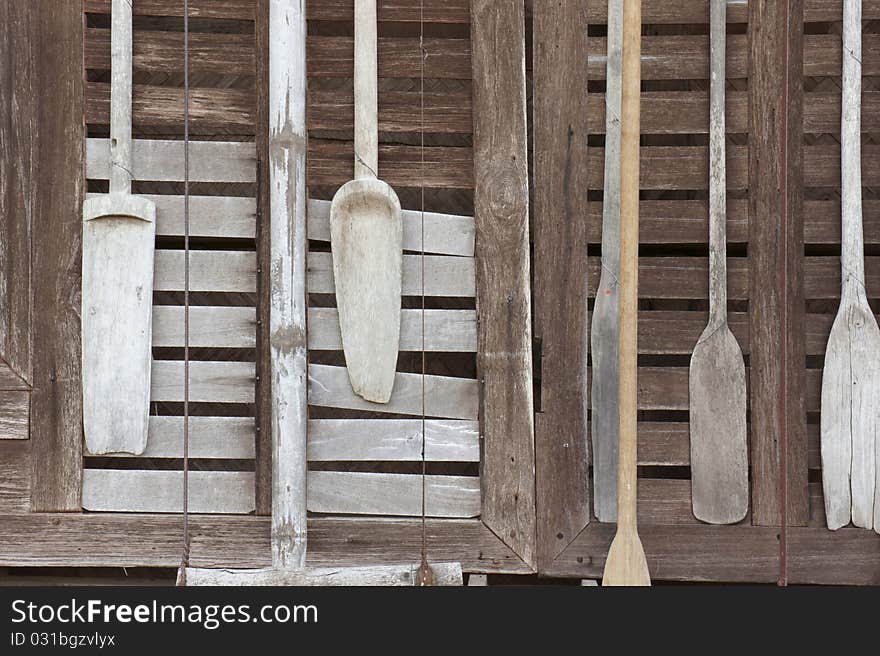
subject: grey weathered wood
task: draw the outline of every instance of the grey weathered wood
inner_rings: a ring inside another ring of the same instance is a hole
[[[309,401],[310,405],[420,416],[423,414],[423,383],[425,396],[424,415],[428,417],[477,420],[479,404],[479,382],[472,379],[405,373],[397,373],[392,397],[387,404],[373,404],[357,396],[352,392],[344,367],[312,364],[309,368]]]
[[[189,457],[197,459],[254,459],[254,419],[247,417],[199,417],[189,417]],[[183,458],[183,418],[178,416],[150,416],[149,435],[146,450],[139,456],[146,458]],[[113,453],[108,455],[116,457],[133,457],[126,453]]]
[[[254,252],[242,251],[216,251],[190,250],[189,255],[189,291],[220,291],[253,293],[256,289],[256,258]],[[157,249],[155,253],[155,267],[154,290],[159,291],[182,291],[184,287],[184,251]]]
[[[410,309],[401,311],[400,351],[477,352],[477,319],[476,312],[472,310],[424,310]],[[314,350],[341,350],[342,346],[337,309],[331,308],[310,308],[309,313],[309,349]]]
[[[361,472],[310,471],[308,475],[307,507],[312,512],[343,514],[363,514],[387,516],[421,516],[423,511],[422,498],[422,488],[424,483],[424,512],[427,517],[477,517],[480,513],[480,482],[478,477],[468,476],[447,476],[411,474],[392,474]]]
[[[470,574],[468,578],[468,582],[467,584],[470,588],[471,586],[478,587],[483,587],[488,586],[488,580],[487,575],[483,574]]]
[[[254,142],[225,142],[191,141],[190,146],[190,182],[201,182],[253,183],[256,177],[256,158]],[[134,139],[132,145],[132,175],[134,179],[148,181],[182,181],[184,177],[183,164],[184,141]],[[101,138],[88,138],[86,146],[86,178],[106,181],[110,176],[110,140]]]
[[[255,586],[409,586],[417,584],[418,563],[407,565],[379,565],[359,567],[311,567],[299,570],[280,570],[273,568],[258,570],[204,569],[186,568],[185,581],[189,585],[232,586],[244,585]],[[433,575],[433,585],[447,586],[462,585],[463,577],[460,563],[434,563],[430,565]]]
[[[403,233],[400,202],[393,188],[378,177],[377,32],[377,0],[355,0],[354,77],[355,117],[354,140],[354,179],[342,186],[334,195],[330,212],[331,245],[336,296],[342,340],[350,382],[355,393],[371,402],[387,403],[391,396],[395,378],[400,332],[402,245]]]
[[[693,512],[698,519],[713,524],[730,524],[743,520],[748,510],[748,444],[746,418],[746,385],[745,366],[741,350],[729,326],[727,319],[725,109],[725,84],[726,0],[713,0],[711,7],[710,164],[709,201],[710,227],[709,280],[710,314],[708,323],[694,349],[689,369],[690,431]]]
[[[821,448],[824,494],[828,529],[835,530],[852,522],[856,526],[879,531],[880,509],[875,506],[875,493],[880,500],[876,478],[880,424],[880,330],[868,302],[865,286],[864,241],[862,218],[861,127],[862,26],[861,0],[845,0],[843,7],[843,51],[841,141],[842,219],[841,286],[841,303],[829,337],[822,380],[821,417]]]
[[[477,421],[427,419],[423,424],[421,419],[375,419],[371,420],[353,419],[310,419],[308,425],[308,461],[402,461],[421,462],[423,458],[422,448],[424,443],[424,460],[431,462],[479,462],[479,426]]]
[[[193,347],[238,348],[255,348],[256,321],[255,309],[251,307],[224,307],[197,306],[189,308],[189,345]],[[152,343],[154,347],[182,347],[184,343],[184,308],[180,306],[168,306],[161,305],[153,307]]]
[[[592,447],[594,510],[598,520],[604,522],[616,522],[617,512],[618,401],[618,369],[620,254],[620,180],[622,52],[623,32],[623,0],[610,0],[608,7],[608,51],[606,101],[605,184],[603,195],[601,275],[596,295],[590,334],[593,371],[591,392],[592,404]]]
[[[474,253],[475,230],[473,217],[427,212],[403,209],[401,214],[403,229],[402,245],[404,250],[440,254],[472,257]],[[330,201],[310,199],[308,205],[308,231],[310,240],[330,242]],[[424,215],[424,250],[422,244],[422,221]]]
[[[143,452],[147,438],[151,360],[152,296],[154,265],[155,207],[148,199],[132,196],[131,109],[132,79],[132,5],[126,0],[112,0],[112,72],[110,162],[110,194],[87,197],[83,207],[82,316],[83,426],[87,451],[94,454],[127,451],[135,454]]]
[[[83,469],[83,489],[82,506],[85,510],[115,512],[182,512],[183,471],[91,469]],[[254,512],[254,472],[202,471],[189,471],[189,513],[233,514]]]
[[[29,420],[30,392],[21,390],[1,390],[0,395],[0,440],[25,440],[29,438]]]
[[[475,267],[473,258],[426,255],[404,255],[402,273],[402,294],[406,296],[421,296],[423,292],[425,296],[475,297]],[[308,256],[308,292],[313,293],[335,293],[335,281],[330,253],[310,252]],[[424,264],[424,287],[422,283],[422,268]]]
[[[254,403],[254,364],[246,362],[192,361],[189,364],[189,398],[190,402],[225,403]],[[155,360],[152,368],[151,401],[183,402],[184,365],[183,361],[173,361]]]

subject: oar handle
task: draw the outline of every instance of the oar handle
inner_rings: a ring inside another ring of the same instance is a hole
[[[110,176],[110,193],[131,194],[131,116],[132,94],[132,6],[130,0],[112,0],[111,58],[111,95],[110,142],[111,165]]]
[[[373,178],[378,177],[378,135],[377,104],[377,7],[376,0],[355,0],[354,55],[354,94],[355,114],[354,147],[355,154],[354,173],[356,179]]]
[[[620,318],[619,367],[619,444],[618,467],[618,527],[635,529],[637,502],[637,344],[639,213],[640,69],[641,15],[640,0],[624,0],[623,31],[621,129],[621,177],[620,192],[621,214],[620,265],[621,277],[619,313]]]
[[[864,258],[864,241],[862,221],[862,187],[860,142],[861,138],[862,12],[862,0],[845,0],[843,8],[842,99],[841,132],[842,221],[842,255],[841,260],[843,285],[852,284],[865,286]]]
[[[712,0],[710,11],[710,125],[709,236],[709,290],[710,324],[719,325],[727,321],[726,210],[725,86],[726,76],[726,0]]]

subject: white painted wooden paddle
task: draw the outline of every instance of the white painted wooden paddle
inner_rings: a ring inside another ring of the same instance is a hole
[[[693,513],[698,520],[713,524],[730,524],[743,520],[748,510],[748,470],[745,366],[741,350],[728,324],[727,311],[725,112],[725,82],[726,0],[712,0],[710,26],[711,68],[710,96],[709,265],[709,321],[693,351],[689,374],[690,414],[690,439]]]
[[[330,215],[331,243],[336,295],[343,346],[349,377],[353,390],[366,400],[377,403],[388,403],[393,387],[399,346],[402,249],[402,224],[400,203],[394,190],[378,177],[377,70],[377,21],[376,0],[355,0],[355,17],[354,97],[355,101],[355,178],[339,189],[333,198]]]
[[[147,199],[131,195],[132,6],[129,0],[113,0],[111,43],[111,164],[109,193],[88,197],[83,206],[82,322],[83,419],[86,450],[92,454],[119,452],[141,454],[146,446],[148,429],[151,367],[151,321],[154,265],[155,205]]]
[[[621,141],[620,224],[620,279],[619,404],[618,502],[617,531],[609,550],[603,576],[603,586],[650,586],[650,578],[643,548],[637,530],[637,348],[638,300],[639,182],[641,0],[624,0],[623,27]]]
[[[609,0],[608,8],[605,168],[603,201],[601,274],[592,317],[591,328],[592,382],[591,386],[592,430],[592,455],[594,502],[594,512],[599,522],[615,522],[617,515],[618,400],[618,331],[620,252],[620,170],[621,126],[621,75],[623,0]]]
[[[880,529],[880,487],[876,480],[880,424],[880,331],[867,299],[865,284],[861,175],[861,46],[862,14],[860,0],[845,0],[843,10],[843,48],[841,145],[842,210],[841,301],[827,345],[822,384],[821,411],[821,449],[826,520],[829,529],[835,530],[852,522],[857,527]]]

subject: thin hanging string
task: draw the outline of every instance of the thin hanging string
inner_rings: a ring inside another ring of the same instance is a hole
[[[189,265],[189,117],[189,31],[188,0],[184,0],[184,200],[184,346],[183,455],[183,535],[182,582],[185,586],[185,569],[189,562],[190,543],[188,509],[189,439],[189,344],[190,340],[189,309],[190,270]]]

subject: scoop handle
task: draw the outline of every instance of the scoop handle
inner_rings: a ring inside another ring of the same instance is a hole
[[[376,0],[355,0],[354,59],[354,90],[355,112],[354,147],[355,156],[354,169],[355,179],[378,178],[378,131],[377,108],[377,7]]]
[[[131,116],[132,94],[132,6],[130,0],[112,0],[111,60],[111,97],[110,140],[111,163],[110,178],[110,192],[114,194],[131,194]]]

